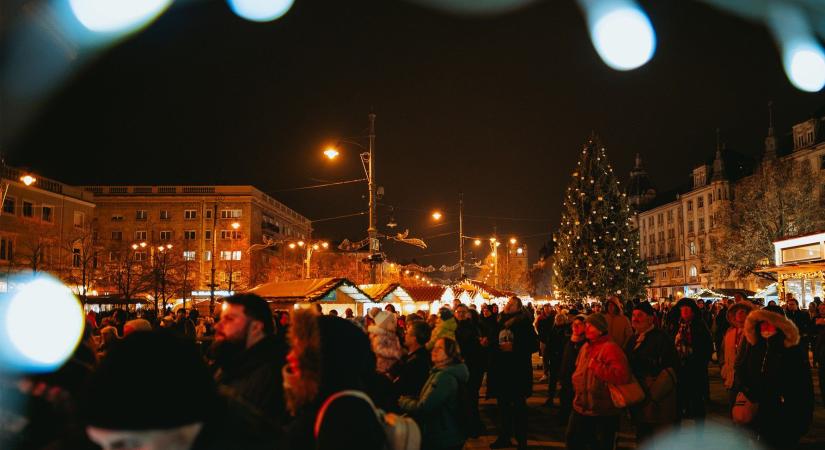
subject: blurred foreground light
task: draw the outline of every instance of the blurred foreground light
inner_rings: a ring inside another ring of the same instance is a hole
[[[79,22],[90,31],[101,33],[127,33],[137,29],[149,23],[167,9],[173,0],[68,0],[72,11]]]
[[[578,0],[585,13],[592,42],[598,54],[607,65],[613,69],[623,71],[635,69],[647,63],[653,56],[656,46],[656,36],[651,23],[643,10],[633,0]]]
[[[702,448],[709,449],[742,450],[748,449],[753,450],[759,450],[765,448],[757,442],[752,442],[751,437],[739,430],[709,422],[702,427],[692,426],[694,427],[671,428],[654,436],[639,447],[642,450],[664,449],[673,450],[682,450]]]
[[[38,276],[31,281],[19,284],[14,292],[0,301],[0,369],[5,370],[31,372],[43,372],[57,369],[71,356],[82,336],[84,325],[84,315],[82,307],[69,288],[49,276]]]
[[[275,20],[286,14],[293,5],[294,0],[228,0],[231,9],[239,16],[250,21],[261,22],[266,22]]]
[[[768,13],[768,23],[781,50],[784,70],[792,84],[799,89],[808,92],[818,92],[825,87],[825,52],[812,33],[808,20],[804,14],[798,7],[781,4],[772,5]]]
[[[494,14],[505,13],[519,9],[535,2],[537,0],[412,0],[418,3],[423,4],[434,8],[456,14],[489,15]]]

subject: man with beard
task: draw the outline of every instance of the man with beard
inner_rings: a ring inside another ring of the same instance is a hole
[[[216,325],[215,339],[211,350],[214,359],[215,379],[219,385],[225,386],[233,394],[259,409],[268,418],[277,424],[283,418],[285,409],[283,394],[281,370],[285,363],[286,350],[283,337],[274,334],[274,320],[270,309],[265,300],[255,294],[239,294],[224,299],[224,306],[220,320]]]

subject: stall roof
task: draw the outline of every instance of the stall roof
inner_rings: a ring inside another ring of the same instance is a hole
[[[478,280],[466,279],[455,285],[454,289],[460,289],[476,291],[480,291],[484,294],[486,294],[494,298],[502,298],[517,295],[513,292],[507,291],[496,288]]]
[[[151,304],[152,302],[146,299],[137,299],[135,298],[125,299],[121,297],[109,296],[87,296],[85,303],[88,304],[109,305],[144,304]]]
[[[821,260],[817,261],[800,263],[790,263],[779,266],[775,266],[767,267],[755,270],[755,272],[770,273],[782,274],[808,272],[825,271],[825,261]]]
[[[246,291],[248,293],[253,293],[269,300],[278,301],[313,301],[321,299],[333,291],[339,288],[355,300],[364,302],[369,301],[369,297],[353,283],[345,278],[321,278],[317,279],[308,279],[283,282],[272,282],[263,284]]]
[[[438,300],[440,301],[443,294],[446,288],[443,286],[409,286],[403,288],[415,302],[432,302]]]
[[[359,288],[369,297],[374,301],[377,302],[385,301],[390,294],[395,294],[401,301],[408,302],[413,302],[412,298],[405,288],[401,287],[399,283],[384,283],[382,284],[369,284],[359,285]]]

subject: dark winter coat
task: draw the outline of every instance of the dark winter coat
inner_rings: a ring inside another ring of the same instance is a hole
[[[479,329],[473,321],[469,319],[457,321],[457,326],[455,332],[455,339],[458,344],[460,352],[467,366],[472,369],[482,367],[482,351],[479,339],[480,333]]]
[[[513,351],[503,351],[499,348],[494,349],[490,371],[492,375],[488,382],[488,388],[492,396],[500,398],[527,397],[531,396],[533,379],[532,364],[532,354],[537,350],[538,344],[537,337],[528,314],[524,312],[512,314],[501,314],[499,324],[501,329],[509,329],[513,334]]]
[[[563,414],[569,413],[572,408],[572,401],[574,394],[572,380],[572,376],[575,370],[579,352],[586,342],[583,336],[580,341],[575,341],[569,340],[566,342],[559,368],[560,396],[560,407]]]
[[[398,401],[402,411],[408,413],[414,418],[421,428],[422,434],[422,449],[437,449],[457,447],[462,445],[466,440],[465,432],[461,428],[460,414],[467,414],[462,409],[460,391],[466,388],[466,384],[469,378],[469,372],[467,366],[463,364],[453,364],[443,368],[433,368],[430,375],[421,392],[417,397],[403,397]]]
[[[278,420],[283,419],[285,410],[283,387],[282,368],[286,362],[286,348],[284,340],[279,336],[272,335],[263,339],[239,355],[233,360],[226,363],[219,367],[215,375],[216,381],[234,395],[257,408],[268,418]]]
[[[670,369],[669,373],[662,376],[672,376],[674,389],[666,397],[654,400],[650,396],[641,404],[632,408],[631,411],[635,420],[642,423],[655,424],[674,423],[677,419],[676,393],[675,386],[675,371],[679,361],[673,341],[665,332],[654,327],[645,334],[641,342],[637,344],[639,333],[634,334],[628,343],[625,350],[633,374],[645,389],[649,388],[657,377],[665,370]]]
[[[431,362],[430,355],[425,348],[421,347],[419,349],[407,355],[392,369],[391,373],[394,389],[397,396],[407,395],[408,396],[417,396],[421,391],[429,375],[431,367]]]
[[[758,412],[750,427],[770,446],[777,448],[789,448],[794,446],[807,431],[812,421],[814,402],[813,386],[806,351],[799,346],[800,336],[799,331],[792,321],[779,314],[760,309],[749,314],[745,323],[745,337],[747,342],[736,365],[734,386],[739,391],[745,394],[750,401],[758,404]],[[763,322],[769,322],[777,328],[777,333],[769,339],[764,339],[760,334],[759,326]]]
[[[547,359],[551,371],[558,371],[566,345],[570,338],[572,332],[570,324],[559,324],[554,326],[550,332],[550,338],[546,345],[545,351],[547,354],[546,361]]]

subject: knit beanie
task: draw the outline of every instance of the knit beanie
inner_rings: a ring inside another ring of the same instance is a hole
[[[653,308],[649,302],[645,301],[634,306],[633,310],[639,310],[652,317],[655,317],[655,312]]]
[[[604,334],[608,332],[608,324],[606,319],[603,314],[599,313],[595,313],[588,315],[586,319],[586,323],[588,323],[600,330]]]
[[[167,331],[148,331],[130,334],[113,347],[97,369],[90,377],[81,406],[81,416],[85,425],[114,431],[135,430],[169,429],[204,421],[214,413],[218,402],[216,387],[207,367],[201,358],[193,342],[184,340]],[[159,396],[158,383],[163,380],[171,381],[176,380],[172,397]]]
[[[381,311],[374,317],[375,325],[369,327],[368,331],[372,332],[376,332],[375,328],[376,329],[380,329],[389,332],[394,333],[396,328],[396,315],[388,311]]]

